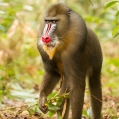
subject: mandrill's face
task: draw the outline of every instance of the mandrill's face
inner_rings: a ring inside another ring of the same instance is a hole
[[[44,19],[43,24],[41,24],[40,33],[41,36],[40,37],[38,40],[38,46],[42,46],[42,47],[44,50],[48,55],[50,59],[52,59],[54,55],[58,45],[61,43],[62,43],[63,38],[65,35],[67,30],[68,30],[70,20],[69,13],[68,15],[69,8],[65,6],[64,8],[62,5],[59,12],[59,8],[55,6],[56,7],[52,7],[48,9]],[[62,8],[62,13],[61,11]]]

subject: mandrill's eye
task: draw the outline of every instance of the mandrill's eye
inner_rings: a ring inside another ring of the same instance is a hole
[[[49,20],[45,20],[46,24],[47,23],[51,22]]]
[[[51,22],[56,23],[56,21],[54,20]]]
[[[54,20],[50,19],[52,20],[48,19],[45,19],[45,22],[48,23],[56,23],[60,20],[58,19],[52,19]]]

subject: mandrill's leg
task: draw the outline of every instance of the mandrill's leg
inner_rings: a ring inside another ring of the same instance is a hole
[[[101,72],[100,74],[101,71],[99,67],[97,68],[99,69],[94,69],[92,74],[90,75],[89,80],[89,84],[91,95],[91,101],[93,116],[92,114],[92,119],[101,119],[101,115],[102,103],[102,94],[101,85],[100,76]]]
[[[60,114],[61,114],[63,119],[68,119],[69,112],[70,104],[70,100],[71,99],[68,98],[64,99],[63,104],[62,103]],[[68,90],[68,87],[66,85],[66,80],[63,78],[61,86],[61,90],[59,94],[60,95],[64,93],[70,92]]]

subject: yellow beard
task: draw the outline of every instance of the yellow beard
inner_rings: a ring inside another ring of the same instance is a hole
[[[43,45],[43,48],[44,50],[47,54],[52,61],[52,59],[56,51],[57,46],[53,47],[54,48],[50,48],[45,45]]]

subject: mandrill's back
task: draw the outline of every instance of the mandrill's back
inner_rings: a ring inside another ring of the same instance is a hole
[[[88,35],[86,49],[88,49],[88,54],[90,55],[89,58],[90,56],[89,61],[89,65],[91,65],[95,67],[96,66],[100,66],[101,68],[102,64],[102,53],[100,44],[98,39],[95,33],[89,28],[88,29]]]

